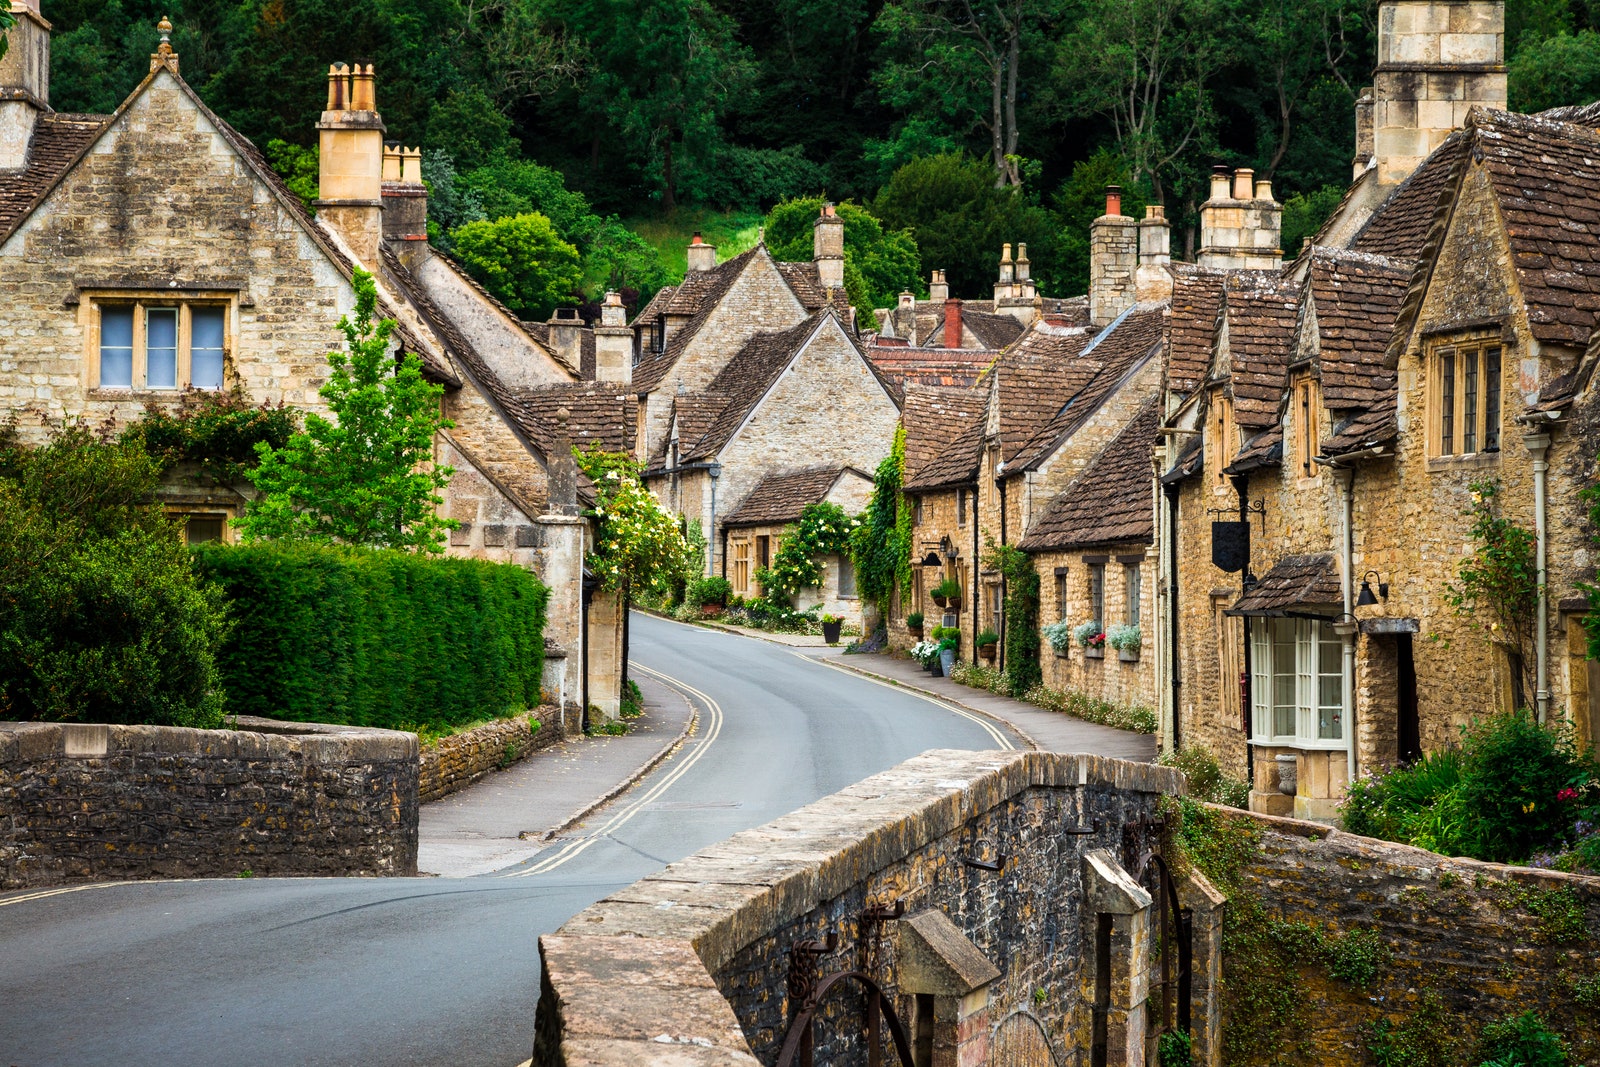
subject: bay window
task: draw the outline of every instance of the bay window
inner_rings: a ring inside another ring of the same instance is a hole
[[[1338,748],[1344,745],[1342,643],[1329,622],[1320,619],[1256,618],[1251,621],[1251,689],[1253,737],[1254,742],[1308,748]]]

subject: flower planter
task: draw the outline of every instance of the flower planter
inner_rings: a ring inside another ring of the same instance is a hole
[[[931,598],[936,605],[942,608],[947,607],[947,598],[939,595],[931,595]]]
[[[1104,659],[1105,651],[1103,647],[1086,646],[1084,650],[1085,659]]]
[[[922,626],[912,627],[908,626],[908,633],[913,639],[919,642],[924,639],[924,629]]]
[[[941,677],[944,673],[942,669],[942,665],[941,660],[936,659],[929,664],[928,669],[930,674],[934,677]],[[942,659],[943,653],[940,654]]]
[[[952,649],[940,651],[940,670],[935,674],[941,674],[945,676],[949,676],[954,666],[956,655],[956,651]]]
[[[724,609],[722,605],[712,604],[703,604],[700,610],[703,618],[715,618],[720,617],[723,613]]]
[[[992,644],[980,645],[977,650],[980,659],[988,663],[992,663],[996,657],[996,646]]]
[[[1140,658],[1140,651],[1136,649],[1134,650],[1118,650],[1118,657],[1119,661],[1127,663],[1133,663],[1138,662]]]
[[[825,622],[821,624],[824,638],[828,644],[834,644],[839,642],[842,628],[842,621],[833,623]]]
[[[944,598],[942,606],[946,607],[952,612],[958,612],[961,606],[962,600],[961,595]]]

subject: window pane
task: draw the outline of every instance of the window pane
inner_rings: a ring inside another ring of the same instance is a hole
[[[1273,619],[1271,623],[1273,662],[1273,735],[1291,737],[1295,734],[1296,698],[1296,632],[1295,621],[1290,619]]]
[[[1500,446],[1501,349],[1498,345],[1485,349],[1484,390],[1484,451],[1498,451]]]
[[[223,385],[224,309],[219,307],[196,307],[191,310],[191,369],[190,380],[193,387],[199,389],[220,389]]]
[[[157,389],[175,389],[177,382],[177,308],[153,308],[147,310],[146,333],[147,371],[146,381],[147,387]]]
[[[839,595],[844,596],[856,596],[855,572],[850,557],[841,555],[839,559]]]
[[[1056,575],[1056,603],[1058,619],[1065,620],[1067,596],[1066,589],[1066,574]]]
[[[1440,455],[1449,455],[1454,453],[1455,364],[1455,355],[1449,351],[1440,355],[1441,394],[1440,399]]]
[[[100,385],[104,387],[132,387],[133,308],[101,308]]]
[[[1463,410],[1460,430],[1462,442],[1462,451],[1468,453],[1476,451],[1477,435],[1478,367],[1478,353],[1474,351],[1463,352],[1461,369],[1462,373]]]
[[[1140,624],[1140,565],[1132,564],[1125,567],[1126,593],[1126,600],[1125,623],[1136,626]]]
[[[186,540],[189,545],[218,542],[223,540],[224,517],[216,515],[194,515],[188,517],[185,527]]]
[[[1090,603],[1093,622],[1104,623],[1104,573],[1105,569],[1103,564],[1091,564],[1090,569]]]
[[[1330,635],[1325,632],[1320,636],[1319,645],[1319,674],[1342,674],[1342,646],[1336,635]]]

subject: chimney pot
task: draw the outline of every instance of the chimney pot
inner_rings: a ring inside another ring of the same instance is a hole
[[[1121,187],[1116,185],[1107,185],[1106,190],[1106,206],[1105,215],[1110,216],[1120,216],[1122,212],[1121,208],[1122,192]]]
[[[687,271],[691,273],[708,271],[716,267],[716,255],[715,246],[705,242],[701,233],[697,230],[692,236],[687,251]]]
[[[929,288],[929,300],[940,304],[949,298],[949,290],[945,275],[945,271],[941,269],[932,272]]]
[[[1225,165],[1214,165],[1211,179],[1210,200],[1226,200],[1230,198],[1230,171]]]
[[[1271,179],[1261,179],[1254,182],[1254,198],[1258,200],[1274,200]]]
[[[1240,168],[1235,171],[1233,187],[1233,198],[1239,200],[1249,200],[1253,198],[1254,191],[1253,172],[1252,168]]]

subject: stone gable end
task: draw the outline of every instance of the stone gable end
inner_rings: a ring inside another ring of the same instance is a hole
[[[209,118],[170,76],[162,74],[147,86],[0,249],[8,299],[0,302],[0,404],[35,416],[19,419],[25,438],[39,434],[40,416],[55,420],[77,414],[93,425],[109,417],[124,422],[138,417],[149,394],[92,390],[86,358],[96,314],[90,293],[101,291],[237,292],[231,311],[228,382],[239,381],[253,400],[323,410],[317,391],[326,374],[325,353],[337,340],[336,323],[355,300],[350,285],[297,219],[234,151]]]

